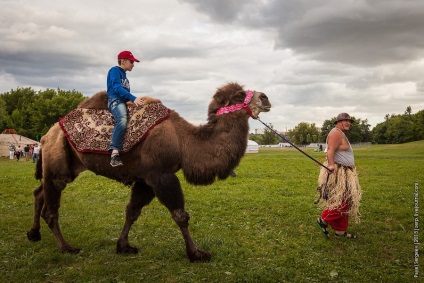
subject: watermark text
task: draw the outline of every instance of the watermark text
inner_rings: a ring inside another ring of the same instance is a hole
[[[419,243],[419,203],[418,199],[419,195],[419,184],[415,182],[414,187],[414,229],[413,233],[414,251],[414,277],[417,278],[419,277]]]

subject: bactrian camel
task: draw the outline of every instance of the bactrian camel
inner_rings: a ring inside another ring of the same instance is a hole
[[[175,172],[181,170],[187,182],[196,185],[210,185],[217,179],[226,179],[239,163],[245,152],[247,145],[250,117],[257,118],[260,113],[270,111],[271,105],[265,93],[254,91],[246,91],[238,83],[229,83],[217,89],[208,108],[207,124],[196,126],[189,123],[176,112],[171,110],[170,116],[152,129],[146,139],[133,147],[128,153],[121,156],[124,166],[118,167],[110,167],[110,156],[102,154],[88,153],[80,153],[73,148],[57,122],[41,139],[42,153],[36,167],[36,178],[41,180],[40,186],[34,190],[34,218],[32,228],[27,234],[30,241],[41,241],[40,226],[40,216],[44,219],[55,237],[62,253],[78,253],[80,249],[73,247],[65,240],[59,225],[59,211],[61,195],[67,184],[73,182],[80,173],[87,170],[120,182],[131,187],[131,196],[126,208],[126,216],[124,225],[117,243],[116,253],[136,254],[139,250],[129,244],[128,235],[132,225],[140,216],[142,208],[147,205],[156,197],[168,210],[181,232],[185,242],[187,255],[190,261],[210,261],[211,254],[199,248],[194,242],[189,231],[189,215],[185,209],[185,203],[182,188]],[[78,108],[106,108],[106,93],[102,92],[81,103]]]

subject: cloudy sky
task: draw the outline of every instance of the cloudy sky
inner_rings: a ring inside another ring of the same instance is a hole
[[[229,82],[237,82],[249,89],[261,91],[267,94],[273,106],[271,112],[261,114],[261,119],[278,130],[290,129],[303,121],[321,126],[324,120],[333,118],[340,112],[347,112],[356,118],[367,119],[372,126],[384,121],[385,114],[402,114],[409,105],[414,113],[424,108],[424,1],[404,0],[221,0],[130,0],[122,1],[96,0],[51,1],[45,0],[0,0],[0,94],[21,87],[31,87],[37,91],[48,88],[81,91],[86,97],[106,88],[106,76],[109,69],[116,64],[117,54],[123,50],[131,50],[140,61],[128,75],[133,93],[137,96],[151,96],[161,99],[163,103],[194,124],[205,124],[208,104],[217,87]],[[251,120],[251,132],[265,127],[257,121]]]

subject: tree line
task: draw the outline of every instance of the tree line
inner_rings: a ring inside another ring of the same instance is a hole
[[[424,110],[420,111],[413,115],[410,105],[403,114],[390,114],[392,115],[387,114],[385,117],[385,121],[376,125],[373,129],[373,142],[381,144],[396,144],[410,142],[424,139]]]
[[[81,93],[74,90],[70,91],[49,89],[42,91],[36,91],[29,87],[27,88],[18,88],[5,93],[0,94],[0,128],[2,132],[8,129],[13,129],[19,134],[35,140],[39,140],[59,118],[64,116],[73,109],[81,102],[87,98]]]
[[[362,120],[361,118],[352,117],[352,121],[350,129],[346,134],[351,143],[371,142],[377,144],[395,144],[415,141],[424,139],[424,109],[412,115],[412,110],[409,105],[404,114],[386,114],[384,122],[378,124],[371,130],[367,119]],[[333,117],[324,121],[320,130],[314,123],[302,122],[286,133],[281,133],[282,136],[297,145],[304,146],[313,143],[325,143],[328,134],[334,127],[334,123],[337,117]],[[272,130],[265,128],[263,134],[250,134],[249,139],[253,140],[262,145],[276,144],[284,141],[273,132]],[[273,125],[269,126],[273,129]]]
[[[64,116],[77,106],[81,102],[87,98],[80,92],[74,90],[70,91],[49,89],[37,92],[28,86],[27,88],[19,88],[0,94],[0,130],[13,129],[21,135],[37,140],[41,138],[59,118]],[[386,114],[384,122],[378,124],[371,130],[367,119],[352,117],[351,128],[347,135],[351,143],[370,142],[381,144],[402,143],[424,139],[424,109],[412,115],[412,110],[409,105],[403,114]],[[324,121],[320,130],[314,123],[302,122],[286,133],[281,133],[285,138],[298,145],[307,145],[311,143],[324,143],[329,132],[333,127],[337,117],[333,117]],[[262,145],[276,144],[283,141],[272,130],[265,128],[263,134],[250,134],[249,138]],[[270,128],[274,129],[271,123]]]

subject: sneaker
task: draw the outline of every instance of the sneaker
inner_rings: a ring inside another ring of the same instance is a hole
[[[119,155],[117,154],[118,155],[114,155],[111,157],[111,161],[110,164],[112,167],[123,166],[123,164],[121,160]]]

